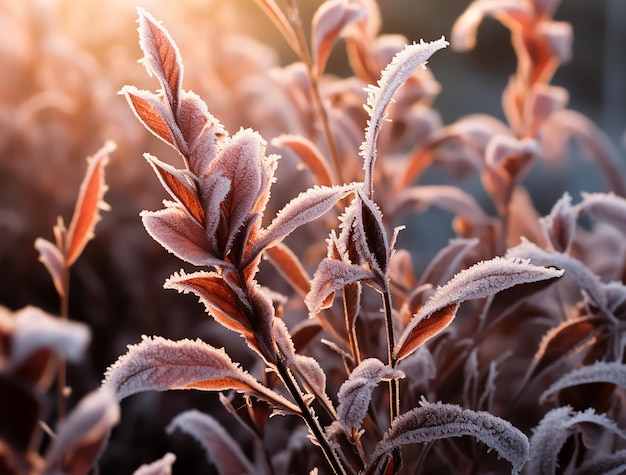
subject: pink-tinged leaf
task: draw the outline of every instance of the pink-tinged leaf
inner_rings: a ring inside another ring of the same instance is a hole
[[[356,184],[327,187],[313,187],[301,193],[282,208],[266,229],[261,231],[257,240],[253,245],[250,255],[254,256],[263,250],[280,242],[293,231],[299,227],[318,218],[333,208],[337,202],[355,189]]]
[[[32,354],[41,349],[49,349],[64,356],[68,361],[79,362],[82,358],[91,338],[91,333],[89,327],[83,323],[64,320],[53,317],[37,307],[27,306],[15,313],[15,325],[12,333],[11,352],[11,363],[15,368],[26,360]]]
[[[255,474],[257,470],[246,457],[238,444],[221,424],[211,416],[195,410],[188,410],[178,415],[171,421],[166,430],[168,434],[172,434],[177,429],[193,437],[206,451],[208,461],[216,466],[220,474],[227,475]]]
[[[413,332],[422,330],[423,320],[427,319],[436,312],[443,312],[443,314],[435,314],[445,322],[451,322],[449,312],[456,311],[453,307],[465,301],[484,298],[520,284],[535,282],[559,277],[563,274],[562,270],[529,264],[529,260],[508,259],[497,257],[488,261],[482,261],[469,268],[458,273],[447,284],[438,288],[436,292],[414,316],[398,341],[394,353],[397,357],[401,355],[405,357],[417,348],[414,341]]]
[[[432,442],[436,440],[454,437],[471,436],[483,443],[491,449],[495,449],[499,456],[510,462],[512,466],[512,473],[516,474],[520,472],[528,460],[530,451],[527,437],[510,423],[487,412],[464,409],[457,405],[437,403],[435,404],[422,400],[420,406],[399,416],[393,421],[391,426],[375,449],[373,456],[374,461],[394,449],[408,444]],[[532,471],[528,473],[541,473]]]
[[[176,456],[172,453],[167,452],[162,458],[155,461],[149,464],[145,464],[141,465],[138,469],[133,472],[133,475],[172,475],[172,471],[173,465],[176,460]]]
[[[283,243],[279,243],[273,247],[265,249],[264,254],[270,261],[277,270],[301,296],[307,295],[311,287],[310,283],[311,279],[301,262],[292,250]]]
[[[158,96],[149,91],[139,90],[133,86],[124,86],[120,92],[124,94],[131,108],[136,116],[149,131],[162,140],[178,150],[181,148],[183,144],[181,131],[179,129],[171,112]]]
[[[192,389],[214,391],[235,390],[265,401],[280,410],[295,414],[301,413],[297,407],[283,397],[264,386],[233,362],[223,349],[217,349],[199,340],[192,341],[187,339],[179,341],[173,341],[158,337],[151,338],[144,336],[141,343],[129,346],[126,354],[121,356],[106,372],[103,387],[111,388],[119,400],[143,391],[162,391],[178,389]]]
[[[566,63],[571,59],[572,55],[573,34],[572,25],[566,22],[544,21],[538,25],[536,34],[542,38],[546,42],[551,54],[555,56],[561,63]]]
[[[341,386],[338,393],[338,399],[339,403],[337,410],[339,421],[348,431],[355,430],[359,430],[367,412],[371,400],[372,392],[377,385],[382,381],[388,381],[405,377],[404,373],[400,370],[394,369],[375,358],[367,358],[362,361],[352,372],[349,377]]]
[[[575,433],[583,433],[583,439],[590,443],[597,442],[599,431],[612,433],[622,438],[626,438],[626,433],[603,414],[596,414],[592,408],[582,412],[576,412],[569,406],[554,409],[547,413],[540,422],[538,426],[534,428],[530,441],[531,449],[531,457],[526,469],[528,474],[555,474],[558,461],[559,453],[568,438]]]
[[[600,362],[592,363],[573,370],[563,376],[542,393],[539,400],[540,404],[542,404],[562,390],[566,388],[585,384],[605,382],[613,384],[626,389],[626,365],[618,362]]]
[[[62,275],[66,271],[65,260],[59,248],[48,240],[41,238],[36,238],[34,245],[39,253],[39,259],[44,265],[48,271],[53,281],[56,290],[59,296],[65,296],[66,290],[63,285],[63,279]]]
[[[568,252],[574,237],[579,210],[571,206],[571,197],[567,192],[556,203],[553,207],[550,214],[540,219],[540,223],[545,237],[555,250],[559,252]]]
[[[454,49],[458,51],[468,51],[474,48],[476,41],[477,29],[485,16],[492,16],[497,18],[505,24],[510,24],[511,19],[527,17],[531,16],[530,6],[526,2],[518,0],[477,0],[472,2],[454,24],[451,33],[451,42]]]
[[[372,85],[368,87],[368,99],[365,107],[370,117],[365,133],[365,139],[360,148],[360,154],[364,159],[365,181],[366,193],[369,197],[373,191],[373,174],[376,157],[376,144],[379,133],[386,116],[386,110],[396,91],[413,73],[419,67],[424,65],[433,53],[445,47],[449,44],[443,37],[441,39],[427,43],[422,41],[418,44],[407,45],[403,50],[396,54],[392,60],[382,73],[381,77],[376,86]]]
[[[314,275],[311,285],[311,291],[306,295],[305,302],[311,315],[315,315],[325,308],[329,308],[332,304],[332,299],[335,293],[347,285],[356,282],[375,278],[375,274],[371,271],[359,265],[349,264],[341,261],[325,258],[320,264]]]
[[[383,222],[382,214],[377,204],[359,190],[358,191],[359,200],[355,200],[354,205],[359,207],[357,217],[354,221],[354,231],[353,238],[358,251],[363,261],[367,263],[372,270],[382,278],[387,275],[391,251],[389,242]]]
[[[618,196],[612,193],[586,193],[582,193],[583,200],[577,207],[578,209],[589,213],[594,220],[604,222],[616,228],[622,233],[626,235],[626,199]]]
[[[522,157],[529,157],[527,160],[538,155],[540,151],[535,139],[527,138],[519,140],[508,135],[498,135],[492,137],[487,146],[485,153],[485,161],[487,165],[494,168],[503,166],[507,167],[507,162],[513,159],[519,160]],[[507,170],[508,173],[514,176],[514,170]]]
[[[289,135],[285,134],[277,137],[272,140],[272,144],[277,147],[283,147],[288,148],[294,152],[306,167],[310,169],[316,179],[318,185],[327,186],[332,186],[335,181],[334,174],[328,162],[314,143],[304,137],[297,135]]]
[[[109,161],[109,155],[116,147],[113,141],[108,141],[96,154],[87,159],[88,168],[81,184],[73,215],[68,231],[65,251],[66,265],[71,266],[81,253],[88,241],[94,237],[94,229],[97,223],[101,219],[99,211],[110,209],[103,199],[107,187],[105,183],[104,168]]]
[[[83,398],[69,416],[60,426],[58,433],[46,455],[46,466],[43,473],[65,473],[75,475],[88,474],[100,455],[109,437],[112,428],[118,423],[120,416],[120,409],[113,392],[107,389],[100,389],[89,394]]]
[[[167,250],[183,260],[198,266],[223,266],[227,263],[211,254],[212,246],[204,228],[191,218],[186,210],[177,203],[168,203],[167,208],[157,211],[144,211],[140,214],[144,227],[150,236]]]
[[[194,220],[200,225],[204,225],[204,213],[198,195],[193,175],[186,170],[179,170],[159,160],[146,152],[144,156],[157,175],[162,185],[174,199],[179,202]]]
[[[324,70],[331,50],[338,39],[343,35],[350,26],[363,17],[365,12],[363,8],[359,5],[346,0],[328,0],[321,4],[315,13],[312,20],[311,43],[312,41],[312,53],[314,64],[314,70],[317,76],[322,74]]]
[[[537,83],[532,88],[528,94],[527,92],[526,105],[524,111],[524,122],[528,124],[529,135],[534,136],[537,134],[543,124],[552,114],[565,108],[569,100],[569,94],[568,90],[562,87],[548,85],[541,83]]]
[[[143,63],[150,74],[154,74],[161,84],[172,111],[176,115],[179,105],[179,97],[183,74],[183,68],[178,48],[169,34],[154,17],[142,8],[137,8],[138,20],[139,44],[144,54]]]
[[[599,474],[612,475],[616,475],[626,473],[626,450],[620,450],[609,455],[602,455],[581,464],[575,471],[575,475],[595,475]]]

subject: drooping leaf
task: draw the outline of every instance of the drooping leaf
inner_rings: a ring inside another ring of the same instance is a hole
[[[626,389],[626,365],[618,362],[604,362],[600,361],[592,364],[583,366],[573,370],[564,375],[541,394],[539,401],[542,404],[563,389],[584,384],[603,382],[614,384]]]
[[[542,229],[546,238],[557,252],[567,252],[573,240],[578,216],[578,210],[571,205],[571,196],[566,192],[556,203],[551,210],[550,214],[540,219]]]
[[[312,52],[315,74],[320,75],[323,73],[329,54],[337,40],[342,36],[349,26],[363,17],[365,12],[360,5],[344,0],[329,0],[322,3],[315,13],[312,20],[311,43],[312,41]]]
[[[388,381],[394,379],[404,378],[404,374],[401,370],[394,369],[375,358],[366,358],[350,374],[349,379],[342,384],[337,395],[339,403],[337,410],[339,421],[348,431],[361,429],[360,428],[369,406],[373,389],[382,381]]]
[[[108,141],[96,154],[87,159],[88,168],[81,184],[72,219],[68,229],[65,251],[66,262],[67,266],[71,266],[81,253],[87,243],[94,235],[94,229],[97,223],[101,219],[99,211],[110,209],[103,199],[107,187],[105,183],[104,168],[109,161],[109,154],[117,148],[114,142]]]
[[[205,449],[209,463],[214,463],[220,473],[224,475],[256,474],[255,468],[246,457],[237,443],[223,426],[213,417],[195,410],[188,410],[176,416],[170,423],[166,429],[167,433],[171,434],[177,429],[191,436]]]
[[[417,348],[423,342],[421,338],[415,338],[414,333],[423,334],[423,325],[429,325],[423,321],[433,315],[440,318],[445,325],[436,325],[437,333],[445,328],[452,320],[449,312],[456,312],[455,306],[465,301],[487,297],[519,284],[535,282],[560,277],[564,271],[530,264],[528,260],[497,258],[491,260],[479,262],[470,268],[460,272],[444,286],[440,287],[412,319],[397,343],[394,353],[396,358],[405,357]],[[428,338],[434,336],[433,332],[427,332]]]
[[[299,135],[292,135],[284,134],[272,139],[272,145],[279,147],[285,147],[291,149],[300,159],[305,166],[309,168],[315,177],[318,185],[327,186],[332,186],[335,182],[334,174],[327,161],[315,144],[306,138]]]
[[[325,258],[320,264],[315,272],[311,286],[311,291],[306,295],[305,302],[311,315],[315,315],[325,308],[329,308],[332,303],[332,299],[335,293],[347,285],[356,282],[374,278],[375,276],[371,271],[359,265],[350,264],[337,260]]]
[[[453,404],[432,403],[422,400],[420,406],[397,417],[375,449],[373,456],[374,461],[400,446],[417,443],[426,443],[451,437],[472,436],[485,444],[491,449],[495,449],[500,457],[504,458],[512,464],[512,473],[519,473],[529,459],[529,443],[527,437],[510,423],[487,412],[465,409]]]
[[[145,229],[151,237],[167,250],[181,259],[198,266],[220,266],[227,265],[224,261],[211,253],[212,247],[204,228],[189,216],[188,212],[179,203],[168,203],[167,208],[156,211],[142,211],[140,215]]]
[[[581,432],[586,440],[591,443],[598,438],[602,431],[608,431],[622,438],[626,438],[626,432],[619,428],[616,423],[603,414],[597,414],[591,409],[581,412],[573,411],[571,407],[567,406],[551,410],[543,417],[539,424],[534,430],[530,442],[530,460],[527,467],[527,472],[532,474],[547,475],[555,474],[558,461],[559,453],[568,438],[577,432]]]
[[[64,288],[62,275],[66,268],[65,260],[60,249],[48,240],[41,238],[36,238],[34,245],[39,253],[39,259],[45,266],[53,281],[56,290],[59,296],[65,295],[66,291]]]
[[[583,200],[578,206],[579,209],[589,213],[594,220],[604,222],[614,227],[624,234],[626,234],[626,199],[622,197],[617,196],[613,193],[586,193],[582,193]]]
[[[79,322],[74,322],[53,317],[37,307],[27,306],[15,313],[15,326],[12,333],[11,354],[11,363],[15,368],[26,360],[32,354],[41,349],[49,349],[64,356],[70,362],[80,362],[91,337],[89,326]]]
[[[144,336],[139,344],[129,345],[127,353],[123,355],[106,371],[103,386],[113,389],[118,401],[142,391],[163,391],[177,389],[190,389],[220,391],[233,389],[265,401],[280,410],[299,415],[299,409],[283,397],[264,386],[233,362],[223,349],[217,349],[199,340],[192,341],[187,339],[179,341],[173,341],[158,337],[151,338]]]
[[[172,475],[172,466],[176,460],[176,456],[172,453],[168,452],[162,458],[155,461],[149,464],[145,464],[141,465],[138,469],[133,472],[133,475]]]
[[[88,474],[100,455],[109,437],[111,429],[116,425],[120,417],[120,409],[113,392],[107,389],[100,389],[89,394],[83,398],[69,416],[60,426],[58,433],[46,455],[46,466],[43,473],[66,473],[74,475]]]
[[[138,20],[139,43],[144,55],[142,62],[150,74],[154,74],[160,82],[172,111],[176,116],[180,100],[179,95],[181,87],[183,74],[183,68],[179,50],[169,34],[152,15],[142,8],[137,8]]]
[[[386,116],[386,109],[396,91],[413,73],[419,67],[424,65],[430,56],[440,49],[446,47],[449,43],[442,37],[441,39],[428,43],[422,41],[418,44],[407,45],[402,51],[395,55],[391,62],[382,73],[381,77],[376,86],[372,85],[368,87],[368,96],[366,110],[370,117],[365,133],[365,140],[360,148],[360,154],[364,159],[365,181],[366,193],[369,197],[373,190],[373,174],[376,157],[376,144],[379,133]]]

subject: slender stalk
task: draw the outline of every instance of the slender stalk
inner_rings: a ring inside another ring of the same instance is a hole
[[[343,466],[335,453],[332,449],[324,434],[319,422],[309,407],[304,400],[301,392],[287,367],[283,356],[279,353],[277,367],[280,376],[282,380],[289,392],[295,400],[309,429],[318,442],[334,474],[347,475]]]
[[[356,365],[360,364],[361,360],[360,353],[354,320],[351,316],[347,301],[348,297],[348,293],[354,291],[358,284],[350,284],[343,288],[343,300],[346,329],[351,353]]]
[[[383,293],[383,302],[385,315],[388,345],[388,364],[393,368],[395,368],[397,361],[393,354],[395,346],[395,340],[392,316],[391,294],[388,286]],[[392,379],[389,381],[390,403],[390,424],[399,414],[399,384],[397,379]]]
[[[57,382],[57,399],[58,417],[59,421],[63,421],[65,419],[67,412],[67,391],[66,387],[67,383],[66,368],[66,363],[65,358],[61,355],[59,355],[57,361],[58,365]],[[68,266],[63,269],[62,276],[62,287],[63,291],[60,297],[60,318],[65,321],[67,321],[69,317],[69,292],[70,270]]]

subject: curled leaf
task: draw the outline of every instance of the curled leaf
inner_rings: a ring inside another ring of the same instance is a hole
[[[428,332],[428,338],[441,331],[451,322],[450,312],[457,312],[454,307],[465,301],[487,297],[519,284],[535,282],[559,277],[563,274],[562,270],[529,264],[529,260],[496,257],[492,260],[480,262],[471,267],[456,274],[447,284],[438,288],[434,294],[412,319],[400,338],[394,351],[394,355],[399,359],[407,356],[423,343],[423,338],[415,338],[415,333],[422,334],[424,325],[429,325],[424,321],[432,315],[443,317],[437,312],[443,312],[445,326],[436,328],[436,333]]]
[[[512,473],[519,473],[529,459],[529,443],[527,437],[510,423],[487,412],[464,409],[457,405],[437,403],[435,404],[422,400],[420,406],[399,416],[393,421],[390,429],[386,432],[374,451],[373,460],[376,460],[398,447],[409,444],[430,442],[440,439],[465,436],[469,435],[484,443],[491,449],[495,449],[499,455],[509,461],[512,466]]]
[[[613,193],[582,193],[583,198],[582,202],[578,205],[579,209],[589,213],[594,220],[604,222],[618,229],[621,233],[626,234],[626,199],[622,197],[617,196]]]
[[[256,472],[252,464],[246,457],[237,443],[220,423],[210,415],[202,413],[196,410],[188,410],[178,415],[171,421],[166,430],[169,435],[177,429],[193,437],[206,450],[209,462],[214,463],[220,473],[224,475],[252,474]]]
[[[359,430],[367,411],[370,403],[372,392],[377,385],[382,381],[403,378],[405,375],[401,370],[394,369],[375,358],[367,358],[362,361],[352,372],[349,377],[341,386],[338,393],[338,398],[339,404],[337,408],[337,412],[340,423],[349,431],[353,429]]]

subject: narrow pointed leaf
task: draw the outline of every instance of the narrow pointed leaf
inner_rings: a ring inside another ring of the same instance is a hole
[[[179,104],[179,95],[182,83],[183,69],[179,50],[169,34],[152,15],[142,8],[138,8],[139,38],[139,43],[144,55],[143,62],[150,73],[155,75],[161,84],[170,105],[172,112],[176,115]]]
[[[104,168],[109,161],[109,154],[117,147],[112,141],[108,141],[96,154],[88,158],[88,167],[84,178],[81,184],[72,219],[69,225],[65,252],[67,265],[71,266],[81,253],[87,243],[94,235],[94,229],[97,223],[101,219],[99,211],[108,209],[108,205],[103,200],[107,187],[105,183]]]
[[[274,24],[296,54],[303,54],[296,34],[289,21],[277,5],[274,0],[254,0],[266,14],[268,17]]]
[[[46,455],[46,466],[43,473],[87,474],[96,462],[108,439],[112,428],[116,425],[120,417],[120,408],[111,390],[101,389],[93,392],[83,398],[65,421],[61,424],[58,433]]]
[[[426,283],[437,285],[441,285],[451,278],[457,271],[461,263],[468,253],[480,243],[477,237],[472,239],[454,239],[433,258],[421,276],[416,286],[417,287]]]
[[[278,271],[301,296],[306,296],[311,287],[311,279],[301,262],[292,250],[283,243],[279,243],[273,247],[268,248],[264,251],[265,255],[272,263]]]
[[[177,429],[193,437],[206,451],[208,460],[216,466],[221,475],[230,475],[255,474],[256,470],[244,454],[238,444],[224,427],[213,417],[195,410],[188,410],[178,415],[171,421],[166,430],[169,435]]]
[[[484,443],[491,449],[495,449],[500,457],[504,458],[512,464],[512,473],[519,473],[529,458],[529,443],[527,437],[510,423],[487,412],[464,409],[457,405],[437,403],[437,404],[421,401],[419,407],[397,417],[374,451],[373,461],[396,448],[404,445],[418,443],[426,443],[452,437],[471,436]]]
[[[172,475],[172,469],[173,465],[176,460],[176,456],[172,453],[168,452],[162,458],[155,461],[151,463],[141,465],[138,469],[133,472],[133,475]]]
[[[360,213],[354,223],[355,234],[360,237],[356,242],[363,260],[369,264],[370,268],[382,277],[387,275],[391,250],[383,221],[382,214],[376,203],[363,194],[359,190],[359,199],[357,202],[360,207]],[[361,241],[364,245],[358,246]]]
[[[571,205],[571,197],[567,192],[556,203],[551,210],[550,214],[540,219],[542,229],[546,238],[552,245],[555,250],[559,252],[567,252],[573,240],[578,216],[578,210]]]
[[[610,475],[618,475],[626,473],[626,450],[620,450],[612,454],[601,456],[588,461],[579,466],[574,473],[574,475],[595,475],[599,474]]]
[[[439,288],[412,319],[398,341],[394,353],[396,357],[401,354],[405,357],[417,348],[414,344],[413,332],[420,331],[423,320],[443,309],[448,308],[448,312],[456,305],[468,300],[479,299],[487,297],[519,284],[535,282],[559,277],[563,274],[562,270],[542,267],[530,264],[528,260],[497,258],[480,262],[469,268],[457,274],[446,284]],[[447,316],[444,321],[448,320]],[[444,311],[444,315],[448,313]]]
[[[594,220],[604,222],[614,227],[626,235],[626,199],[622,197],[617,196],[613,193],[582,193],[583,201],[577,206],[582,210],[588,212]]]
[[[66,269],[65,260],[59,248],[48,240],[41,238],[37,238],[34,245],[39,253],[39,259],[45,266],[53,281],[56,290],[59,296],[65,295],[66,290],[63,286],[63,281],[62,274]]]
[[[233,362],[223,349],[217,349],[199,340],[192,341],[187,339],[179,341],[173,341],[158,337],[151,338],[144,336],[141,342],[135,345],[129,345],[127,353],[123,355],[106,371],[103,386],[113,389],[118,400],[143,391],[163,391],[177,389],[190,389],[220,391],[233,389],[256,397],[265,401],[281,410],[296,414],[300,413],[296,406],[264,386]]]
[[[335,180],[333,172],[327,161],[315,144],[306,138],[299,135],[288,135],[284,134],[272,140],[273,145],[279,147],[285,147],[290,149],[295,153],[305,166],[309,168],[315,177],[318,185],[327,186],[332,186]]]
[[[401,370],[394,369],[375,358],[367,358],[360,363],[352,372],[349,377],[341,386],[337,395],[339,403],[337,410],[339,421],[348,431],[360,428],[368,409],[374,388],[382,381],[403,378],[405,375]]]

